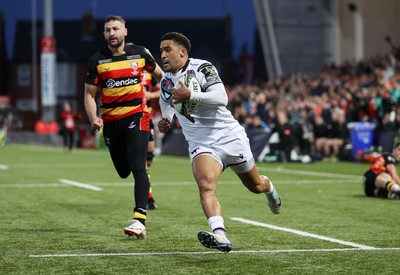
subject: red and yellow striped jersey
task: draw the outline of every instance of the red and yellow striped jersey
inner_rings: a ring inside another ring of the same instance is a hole
[[[87,84],[96,85],[100,88],[102,101],[101,110],[102,119],[106,122],[120,119],[133,114],[147,111],[146,100],[145,101],[142,80],[142,74],[143,70],[150,72],[155,71],[156,63],[152,55],[143,46],[135,45],[130,45],[125,47],[125,54],[116,56],[113,56],[111,52],[107,47],[97,52],[89,59],[88,70],[86,81]]]

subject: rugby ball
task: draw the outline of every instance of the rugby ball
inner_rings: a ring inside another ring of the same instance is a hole
[[[200,92],[201,89],[200,84],[195,76],[190,74],[183,74],[176,82],[174,86],[174,88],[180,88],[181,86],[178,81],[182,81],[188,88],[191,92]],[[173,103],[172,105],[176,110],[176,111],[182,115],[187,116],[193,111],[196,106],[196,103],[192,102],[183,102],[181,103]]]

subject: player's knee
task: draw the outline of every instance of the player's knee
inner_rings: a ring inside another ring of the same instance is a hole
[[[131,170],[134,175],[137,174],[141,173],[145,173],[147,176],[147,173],[145,165],[136,165],[138,166],[133,166]]]
[[[204,176],[206,177],[200,177],[196,179],[200,193],[211,192],[215,192],[216,186],[216,181],[212,180],[210,177]]]
[[[135,173],[136,172],[140,172],[144,170],[145,172],[146,168],[146,161],[145,156],[130,156],[129,163],[130,163],[130,167],[131,171]]]

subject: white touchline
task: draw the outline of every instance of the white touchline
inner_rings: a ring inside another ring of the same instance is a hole
[[[0,170],[8,170],[9,168],[9,166],[5,165],[1,165],[0,163]]]
[[[299,170],[291,169],[279,168],[268,168],[260,167],[259,170],[264,171],[282,172],[286,172],[292,174],[308,175],[313,176],[320,176],[327,177],[342,178],[359,179],[363,178],[360,176],[352,175],[335,173],[317,172],[313,171]]]
[[[14,184],[0,184],[0,189],[3,188],[39,188],[62,187],[69,187],[64,184],[60,183],[22,183],[20,184],[16,183]],[[273,182],[281,184],[296,184],[294,185],[303,184],[329,184],[350,183],[354,183],[354,180],[330,180],[299,180],[295,181],[287,180],[277,180]],[[157,182],[156,181],[151,183],[155,186],[180,186],[187,185],[196,186],[194,182],[195,181],[191,181]],[[130,182],[96,182],[96,186],[109,187],[131,187],[133,184]],[[237,185],[241,184],[240,182],[235,180],[236,181],[219,181],[218,184],[227,185]]]
[[[191,251],[180,252],[182,251],[168,252],[156,252],[142,252],[120,253],[98,253],[76,254],[33,254],[28,256],[31,258],[53,258],[76,257],[103,257],[107,256],[111,257],[122,256],[154,256],[161,255],[159,256],[178,255],[194,255],[215,254],[219,254],[222,252],[215,251],[189,252]],[[377,248],[373,249],[359,248],[336,248],[332,249],[298,249],[276,250],[239,250],[237,251],[233,250],[228,253],[231,254],[269,253],[302,253],[325,252],[330,252],[353,251],[363,251],[370,250],[377,251],[384,251],[391,250],[396,251],[400,250],[400,248]]]
[[[303,236],[319,239],[331,242],[354,247],[357,248],[372,250],[377,248],[373,247],[346,241],[336,239],[328,237],[301,231],[272,225],[258,222],[245,219],[236,217],[233,217],[229,219],[244,223],[258,226],[272,229],[291,233]]]
[[[102,188],[95,186],[87,184],[85,184],[73,181],[66,179],[59,179],[59,182],[71,185],[88,189],[96,191],[102,191]]]
[[[271,168],[263,167],[259,167],[257,168],[261,171],[280,172],[278,173],[285,172],[292,174],[309,175],[313,176],[332,177],[336,179],[336,178],[340,178],[355,179],[355,180],[360,179],[361,181],[361,176],[345,174],[336,173],[320,172],[310,171],[304,170],[288,169],[283,167]],[[176,163],[183,164],[187,163],[187,161],[183,159],[167,159],[169,160],[161,159],[162,160],[158,159],[156,161],[172,163]]]
[[[13,166],[11,167],[28,169],[33,168],[33,169],[40,168],[64,168],[66,169],[71,168],[76,169],[74,168],[99,167],[105,167],[108,165],[101,163],[90,163],[85,164],[77,163],[15,163],[11,165]]]

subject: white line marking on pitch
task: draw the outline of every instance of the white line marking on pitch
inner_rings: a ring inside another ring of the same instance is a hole
[[[362,249],[366,249],[371,250],[376,249],[375,247],[367,246],[360,244],[355,243],[336,239],[328,237],[301,231],[272,225],[249,220],[241,218],[232,217],[230,219],[244,223],[258,226],[272,229],[291,233],[303,236],[314,238],[344,245]]]
[[[320,172],[311,171],[303,170],[289,169],[282,167],[271,168],[263,167],[259,167],[257,168],[261,171],[280,172],[278,173],[285,172],[292,174],[309,175],[314,176],[331,177],[336,178],[359,179],[363,178],[361,176],[345,174],[336,173]],[[182,159],[160,159],[156,158],[155,161],[174,163],[186,164],[187,162],[186,160]]]
[[[283,167],[273,168],[267,168],[261,167],[258,169],[262,171],[281,172],[286,172],[292,174],[306,175],[315,176],[330,177],[339,178],[343,178],[360,179],[362,178],[361,176],[349,175],[345,174],[333,173],[320,172],[301,170],[289,169],[281,168]]]
[[[0,170],[8,170],[9,168],[9,166],[5,165],[1,165],[0,163]]]
[[[329,184],[350,183],[354,183],[354,180],[300,180],[296,181],[282,180],[277,180],[273,182],[281,184]],[[0,184],[0,188],[40,188],[45,187],[43,188],[54,187],[69,187],[64,184],[58,183],[35,183],[37,184],[29,183],[22,183],[20,184],[16,183],[14,184]],[[155,186],[174,186],[191,185],[195,186],[195,181],[190,181],[192,182],[186,181],[179,182],[173,181],[175,182],[151,182]],[[129,187],[134,186],[132,182],[127,183],[123,182],[102,182],[104,183],[97,182],[95,186],[110,187]],[[231,185],[242,184],[238,181],[221,181],[217,184],[227,185]]]
[[[73,181],[66,179],[59,179],[59,182],[75,186],[92,190],[97,191],[102,191],[102,188],[95,186],[87,184],[85,184]]]
[[[52,187],[70,187],[66,185],[61,183],[45,183],[31,184],[27,183],[25,184],[0,184],[0,188],[33,188]]]
[[[108,257],[117,256],[152,256],[187,255],[193,255],[216,254],[221,254],[221,252],[215,251],[193,252],[183,252],[177,251],[175,252],[136,252],[128,253],[100,253],[78,254],[39,254],[29,255],[30,258],[51,258],[80,257],[101,257],[110,256]],[[372,249],[362,248],[346,248],[340,249],[333,248],[335,249],[302,249],[280,250],[241,250],[237,251],[233,250],[228,253],[230,254],[263,253],[295,253],[330,252],[356,251],[376,251],[391,250],[395,251],[400,250],[400,248],[376,248]]]
[[[11,167],[28,169],[31,168],[35,169],[38,168],[61,168],[65,169],[70,168],[76,169],[74,168],[79,168],[100,167],[105,167],[108,165],[104,163],[89,163],[85,164],[73,163],[16,163],[11,165],[13,166]]]

